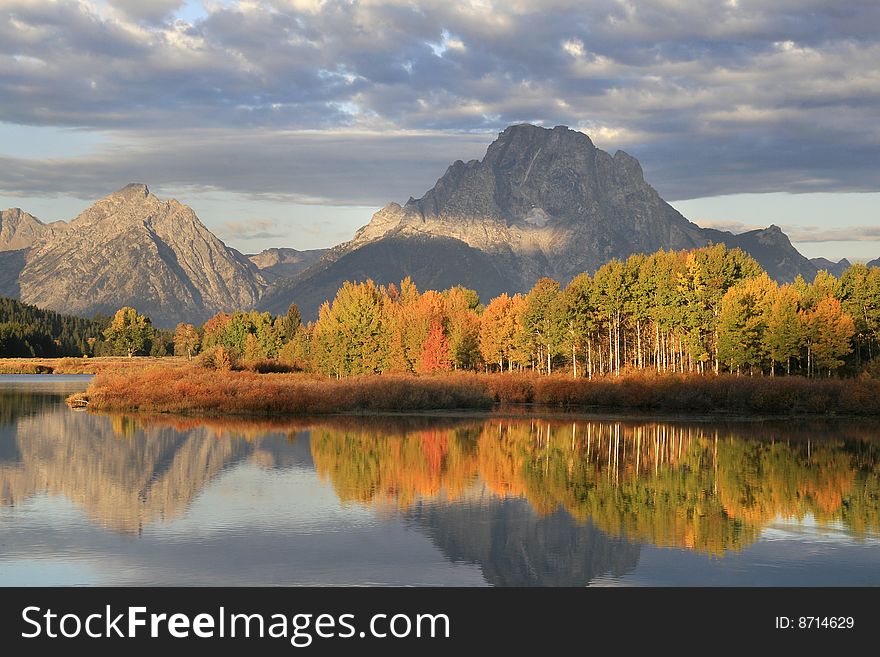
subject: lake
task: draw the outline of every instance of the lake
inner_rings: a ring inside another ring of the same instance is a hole
[[[89,376],[1,376],[0,381],[0,585],[224,585],[673,586],[880,585],[880,423],[854,420],[672,421],[646,417],[540,415],[479,416],[475,415],[336,417],[317,419],[208,419],[94,414],[66,407],[64,397],[87,386]]]

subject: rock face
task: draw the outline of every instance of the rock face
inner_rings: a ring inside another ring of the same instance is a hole
[[[11,251],[30,248],[36,242],[44,238],[53,229],[35,217],[17,208],[0,211],[0,251]]]
[[[299,251],[291,248],[270,248],[259,253],[245,256],[260,270],[260,274],[268,281],[271,282],[280,278],[290,278],[314,264],[327,253],[328,249],[320,249]]]
[[[409,274],[420,288],[430,286],[424,271],[411,268],[426,239],[444,239],[444,249],[458,241],[457,252],[467,248],[479,251],[483,260],[501,275],[505,292],[527,291],[543,275],[565,282],[581,272],[592,272],[612,258],[624,258],[634,253],[650,253],[660,249],[688,249],[719,242],[748,249],[775,278],[790,280],[799,273],[814,274],[815,269],[776,227],[739,236],[725,232],[700,228],[683,217],[645,181],[639,161],[620,150],[613,155],[596,148],[586,135],[562,126],[550,129],[525,124],[507,127],[489,147],[482,161],[455,162],[421,199],[410,199],[403,207],[393,202],[376,213],[351,241],[330,251],[321,262],[290,281],[279,281],[266,295],[263,306],[278,313],[296,300],[305,316],[315,315],[314,299],[332,298],[340,281],[369,277],[380,283],[398,281]],[[434,258],[461,284],[476,289],[484,299],[492,296],[496,281],[487,284],[481,276],[483,269],[474,269],[474,277],[461,270],[456,250],[437,251]],[[358,252],[369,247],[387,256],[366,268]],[[394,239],[394,249],[377,249],[378,244]]]
[[[192,209],[174,200],[160,200],[141,184],[132,184],[98,201],[69,223],[55,227],[48,239],[30,249],[18,279],[21,300],[48,309],[87,316],[100,312],[109,314],[128,304],[151,317],[156,326],[170,327],[180,321],[201,322],[220,310],[248,309],[254,307],[266,283],[253,264],[238,252],[227,247],[202,224]]]

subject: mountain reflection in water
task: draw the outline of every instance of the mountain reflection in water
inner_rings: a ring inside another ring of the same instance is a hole
[[[29,500],[62,498],[85,512],[91,524],[118,535],[159,541],[166,527],[193,537],[189,524],[210,521],[227,529],[259,517],[265,486],[285,486],[283,478],[298,473],[296,493],[266,512],[273,540],[305,540],[296,523],[312,514],[307,536],[324,535],[330,546],[346,528],[368,524],[395,526],[394,532],[415,532],[441,553],[444,563],[478,568],[484,582],[495,585],[585,585],[599,577],[621,577],[637,568],[643,546],[672,548],[722,559],[748,548],[779,520],[832,528],[854,543],[875,539],[880,527],[880,432],[875,424],[843,421],[701,422],[513,417],[353,417],[306,420],[193,419],[162,416],[100,415],[70,411],[61,402],[67,391],[47,384],[45,389],[8,384],[0,390],[0,506],[0,526],[8,537],[35,530],[21,515]],[[363,558],[365,563],[342,583],[375,583],[368,552],[393,549],[382,545],[346,546],[346,559]],[[318,513],[314,500],[332,489],[337,509]],[[0,549],[0,584],[4,559],[15,561],[15,540]],[[206,495],[226,481],[233,481],[235,495]],[[308,558],[332,580],[333,564],[320,564],[321,550]],[[275,479],[257,481],[253,472],[276,473]]]

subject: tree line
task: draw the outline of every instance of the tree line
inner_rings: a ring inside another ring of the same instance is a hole
[[[65,315],[35,307],[10,298],[0,298],[0,357],[48,357],[79,356],[92,353],[96,344],[101,338],[109,318],[98,317],[91,319]]]
[[[295,304],[284,319],[254,312],[217,315],[202,328],[179,326],[175,343],[178,353],[221,347],[228,353],[242,358],[276,358],[302,369],[339,377],[367,373],[400,372],[426,373],[449,370],[569,372],[574,376],[619,375],[626,370],[652,370],[661,373],[723,373],[830,375],[844,366],[860,370],[877,355],[880,324],[880,269],[854,264],[838,279],[823,270],[810,283],[798,277],[792,284],[777,285],[745,252],[718,245],[687,251],[663,251],[608,262],[593,275],[581,274],[564,287],[552,279],[542,278],[528,293],[498,296],[483,305],[475,292],[461,287],[420,292],[409,278],[396,285],[346,282],[321,308],[316,322],[303,324]]]
[[[649,370],[661,373],[721,373],[829,375],[839,371],[863,371],[880,352],[880,269],[854,264],[838,278],[822,270],[811,282],[799,277],[791,284],[778,284],[744,251],[715,245],[688,251],[663,251],[608,261],[592,275],[582,273],[565,286],[543,277],[528,293],[498,296],[483,304],[475,291],[461,287],[420,291],[408,277],[399,284],[379,285],[372,281],[346,283],[320,308],[317,321],[304,323],[295,303],[282,318],[258,311],[219,313],[201,326],[183,323],[161,340],[165,350],[225,369],[238,362],[275,361],[297,369],[339,377],[370,373],[430,373],[450,370],[567,372],[574,376],[619,375],[626,371]],[[145,318],[129,307],[118,312],[101,336],[119,354],[144,353],[157,334]]]

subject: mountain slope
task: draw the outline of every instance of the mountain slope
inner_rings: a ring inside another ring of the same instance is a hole
[[[132,184],[98,201],[68,224],[57,227],[49,239],[31,249],[18,279],[21,300],[44,308],[89,316],[98,312],[110,313],[122,306],[131,305],[151,317],[157,326],[172,326],[179,321],[203,321],[218,311],[252,308],[266,283],[254,265],[238,252],[227,247],[205,227],[191,209],[174,200],[164,201],[151,194],[145,185]]]
[[[390,283],[411,275],[419,287],[431,287],[430,277],[448,280],[479,290],[484,301],[499,282],[486,283],[481,277],[487,269],[497,271],[504,292],[526,291],[541,277],[548,276],[565,283],[581,272],[593,272],[610,259],[665,249],[691,249],[713,242],[746,249],[778,280],[789,281],[800,273],[811,279],[816,269],[776,226],[740,235],[696,226],[663,200],[645,180],[638,160],[621,151],[611,155],[595,147],[585,134],[560,126],[550,129],[525,124],[508,127],[488,148],[483,160],[456,161],[422,198],[385,205],[350,241],[331,250],[321,261],[291,280],[279,280],[266,294],[261,306],[277,312],[296,301],[305,317],[315,317],[320,302],[333,296],[340,281],[359,280],[368,275],[379,283]],[[435,249],[430,258],[441,271],[428,275],[421,263],[429,238]],[[460,267],[459,257],[468,252],[468,262],[481,262],[481,266]],[[382,262],[369,262],[369,253],[382,253]]]
[[[389,235],[383,239],[368,243],[346,255],[343,259],[327,258],[298,277],[279,281],[269,290],[259,306],[275,314],[285,314],[293,299],[307,319],[316,317],[319,306],[327,299],[331,299],[346,280],[373,280],[385,284],[402,280],[401,272],[411,277],[419,288],[442,290],[468,281],[484,300],[493,297],[507,290],[507,281],[490,256],[458,240],[430,235],[402,236]]]
[[[36,242],[45,237],[53,229],[32,215],[17,208],[0,211],[0,251],[11,251],[29,248]]]

